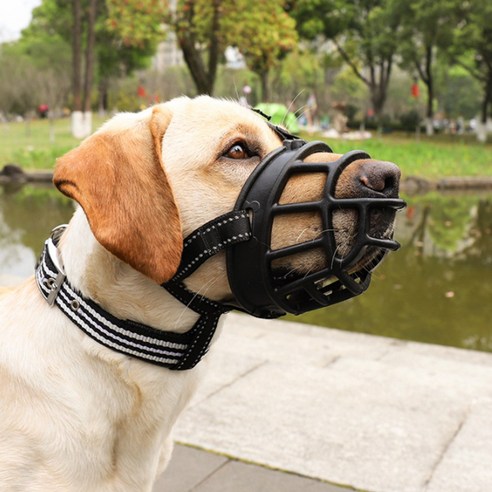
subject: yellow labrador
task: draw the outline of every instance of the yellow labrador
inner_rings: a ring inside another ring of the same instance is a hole
[[[184,237],[208,221],[231,210],[245,181],[263,157],[281,145],[281,137],[256,113],[233,102],[201,97],[194,99],[180,98],[135,114],[118,114],[78,147],[57,161],[55,185],[80,204],[58,245],[59,256],[72,286],[116,317],[142,323],[157,329],[185,333],[199,317],[158,285],[173,277],[181,260]],[[105,347],[75,327],[62,310],[46,303],[33,278],[0,297],[0,490],[5,491],[150,491],[158,474],[165,468],[172,450],[171,429],[194,392],[206,363],[206,358],[190,371],[172,371]],[[212,257],[187,280],[188,289],[216,300],[231,298],[223,253]],[[272,241],[278,246],[319,235],[320,224],[309,214],[296,214],[275,224]],[[360,184],[382,179],[371,166],[361,173],[364,163],[356,162],[344,171],[337,185],[338,196],[357,196]],[[284,189],[285,200],[296,202],[300,197],[321,195],[323,183],[319,176],[298,177]],[[349,247],[358,223],[354,211],[335,212],[334,225],[341,247]],[[328,260],[317,252],[298,256],[290,266],[305,272]],[[392,230],[392,216],[378,225],[381,237],[390,237]],[[393,179],[398,180],[397,168],[386,165]],[[325,155],[324,159],[335,160],[337,155]],[[369,254],[358,263],[372,261]]]

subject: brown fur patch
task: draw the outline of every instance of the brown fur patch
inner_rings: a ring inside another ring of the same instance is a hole
[[[61,192],[77,201],[84,209],[95,237],[108,251],[158,283],[162,283],[171,278],[179,266],[182,250],[182,238],[180,216],[161,159],[161,141],[171,118],[170,112],[156,107],[150,121],[142,121],[130,128],[101,131],[90,137],[79,146],[58,160],[54,176],[54,182]]]

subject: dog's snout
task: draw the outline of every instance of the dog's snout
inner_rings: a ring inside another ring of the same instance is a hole
[[[365,194],[373,194],[370,192],[376,192],[381,193],[388,197],[396,197],[398,194],[400,175],[400,169],[394,164],[389,162],[375,161],[367,161],[360,167],[358,177],[359,185],[364,193]]]

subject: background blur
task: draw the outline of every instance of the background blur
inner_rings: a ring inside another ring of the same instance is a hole
[[[348,129],[415,132],[461,135],[472,133],[481,141],[485,140],[492,99],[492,3],[487,0],[411,0],[404,2],[396,0],[264,0],[253,2],[242,0],[22,0],[14,5],[3,0],[1,7],[0,43],[0,121],[38,117],[59,118],[73,111],[105,113],[117,110],[133,110],[180,95],[211,94],[240,100],[248,104],[279,103],[299,116],[299,123],[309,129],[332,129],[342,133]]]

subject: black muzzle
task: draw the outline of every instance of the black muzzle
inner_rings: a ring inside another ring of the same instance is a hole
[[[377,197],[335,198],[335,189],[342,172],[353,162],[360,159],[368,159],[369,155],[361,151],[351,151],[334,162],[309,163],[304,161],[309,155],[333,151],[323,142],[304,142],[285,133],[283,145],[266,156],[249,177],[241,191],[233,211],[215,219],[196,230],[186,239],[182,262],[177,274],[165,286],[175,297],[207,300],[197,294],[186,292],[183,281],[207,259],[222,250],[226,250],[228,279],[235,300],[231,303],[222,303],[224,310],[238,309],[260,318],[275,318],[287,313],[298,314],[337,303],[358,295],[368,289],[372,270],[381,262],[387,251],[399,249],[399,245],[394,239],[371,236],[371,214],[376,210],[393,218],[394,211],[406,206],[403,200],[376,193]],[[316,213],[321,219],[321,229],[316,238],[275,249],[272,248],[272,232],[276,217],[300,213]],[[323,173],[326,178],[321,198],[314,201],[278,203],[289,180],[298,174]],[[338,253],[345,248],[337,241],[333,219],[335,212],[346,209],[355,210],[357,226],[350,242],[350,250]],[[322,251],[325,259],[323,268],[298,273],[293,267],[286,272],[275,264],[295,264],[297,255]],[[371,255],[370,265],[357,266],[366,255]]]
[[[346,167],[356,160],[370,158],[366,153],[359,151],[348,152],[333,163],[304,163],[306,157],[319,152],[333,152],[324,142],[307,143],[301,140],[285,140],[283,146],[269,154],[254,171],[244,186],[234,209],[248,211],[251,223],[252,236],[249,241],[238,243],[227,250],[227,267],[229,282],[233,293],[240,307],[252,315],[265,318],[272,318],[288,313],[298,314],[337,303],[360,294],[367,289],[371,276],[370,272],[382,259],[387,251],[399,249],[399,244],[391,238],[378,238],[370,235],[371,211],[375,209],[400,209],[406,204],[398,198],[335,198],[335,190],[339,177]],[[275,220],[278,216],[314,212],[321,218],[322,228],[317,238],[276,249],[272,249],[272,228]],[[305,175],[311,173],[324,173],[326,180],[321,200],[291,203],[278,203],[289,180],[296,175]],[[282,270],[276,271],[275,261],[283,259],[285,264],[296,255],[316,250],[322,250],[326,258],[326,266],[318,271],[282,274]],[[337,243],[333,221],[334,212],[350,208],[357,212],[357,227],[349,252],[339,255],[340,247]],[[354,269],[371,247],[374,255],[369,268]]]

